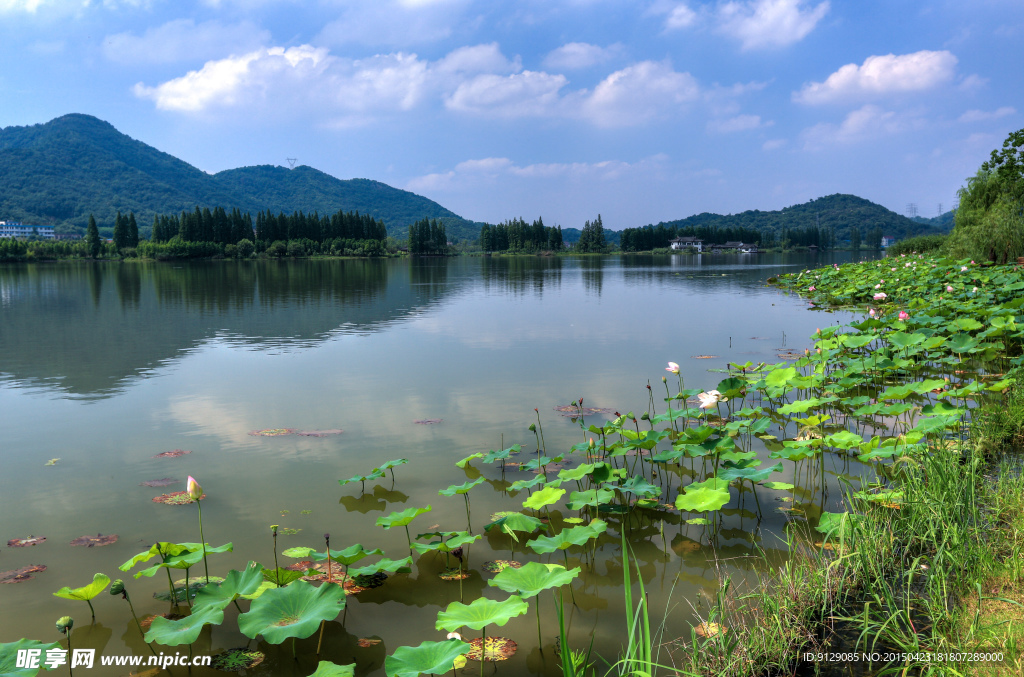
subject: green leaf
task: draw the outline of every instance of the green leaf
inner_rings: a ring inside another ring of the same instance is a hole
[[[160,616],[154,618],[149,631],[144,636],[145,642],[156,642],[168,647],[194,643],[206,624],[220,625],[224,618],[223,607],[213,605],[200,608],[194,608],[192,614],[184,618],[172,621]]]
[[[592,506],[596,507],[613,502],[615,495],[612,490],[604,488],[600,488],[577,492],[572,492],[566,505],[571,510],[579,510],[587,506]]]
[[[157,556],[161,556],[162,559],[171,556],[183,553],[188,550],[184,545],[167,542],[157,542],[149,550],[139,553],[119,567],[119,570],[126,572],[141,562],[145,562]]]
[[[797,376],[797,370],[792,367],[786,367],[784,368],[777,368],[772,371],[766,376],[765,381],[768,386],[775,387],[782,387],[788,384],[790,380]]]
[[[367,575],[372,575],[385,572],[392,573],[411,573],[412,560],[411,556],[398,560],[394,560],[385,558],[373,564],[348,570],[348,575],[352,577]]]
[[[549,588],[558,587],[568,584],[578,576],[582,570],[578,567],[568,571],[564,566],[553,564],[548,564],[530,561],[518,569],[509,567],[499,572],[495,577],[488,581],[488,585],[497,587],[506,592],[511,593],[524,597],[532,597]]]
[[[783,482],[766,482],[762,484],[767,488],[774,490],[783,491],[787,491],[791,490],[795,488],[795,486],[791,484]]]
[[[44,663],[47,650],[61,648],[57,642],[46,644],[35,640],[25,639],[10,643],[0,643],[0,677],[33,677],[38,674],[40,668],[16,668],[19,650],[40,650],[40,666]]]
[[[340,585],[329,582],[316,587],[300,580],[288,586],[268,590],[253,602],[249,612],[238,615],[238,628],[246,636],[253,639],[261,634],[268,643],[278,644],[291,637],[302,639],[310,636],[318,629],[321,621],[332,621],[338,616],[344,607],[345,592]]]
[[[524,507],[538,510],[543,507],[556,503],[566,492],[567,490],[548,486],[533,493],[523,504]]]
[[[354,677],[356,664],[338,665],[334,663],[326,661],[320,661],[316,670],[308,677]]]
[[[401,646],[397,648],[393,654],[386,657],[384,666],[387,677],[416,677],[429,674],[445,674],[453,669],[455,659],[471,650],[472,646],[468,643],[453,639],[439,642],[424,642],[416,647]]]
[[[487,625],[496,624],[503,627],[511,618],[527,613],[528,604],[518,596],[513,595],[506,600],[501,602],[481,597],[468,605],[458,602],[451,602],[445,611],[439,612],[435,626],[437,630],[455,631],[463,626],[475,630],[480,630]]]
[[[246,566],[243,571],[231,570],[220,584],[203,586],[197,593],[194,602],[194,607],[211,606],[219,606],[222,610],[239,596],[252,594],[259,588],[263,581],[263,568],[260,564],[250,561]]]
[[[677,509],[695,512],[715,511],[719,510],[730,501],[729,490],[706,487],[701,487],[694,490],[690,484],[683,495],[676,497],[675,505]]]
[[[105,589],[110,582],[110,578],[104,574],[100,573],[95,573],[93,582],[80,588],[72,589],[66,586],[53,593],[55,596],[71,600],[87,601],[92,599]]]
[[[424,508],[413,507],[399,512],[394,512],[386,516],[377,518],[376,525],[388,529],[398,526],[405,526],[418,516],[430,512],[433,508],[429,505]]]
[[[540,536],[526,544],[536,552],[542,554],[553,552],[557,550],[564,550],[574,545],[582,545],[604,533],[608,527],[607,522],[596,518],[589,524],[565,529],[555,536]]]
[[[387,461],[376,469],[383,470],[388,470],[399,465],[408,463],[408,459],[402,458]]]
[[[840,513],[822,512],[816,530],[821,533],[830,535],[834,537],[843,537],[849,534],[853,522],[861,518],[860,515],[853,514],[846,512]]]
[[[385,477],[385,471],[379,468],[375,468],[370,474],[363,476],[354,476],[345,480],[339,480],[339,485],[344,486],[350,483],[358,482],[362,483],[366,481],[370,481]]]
[[[531,533],[541,528],[545,528],[545,524],[539,519],[535,517],[516,512],[504,516],[485,526],[485,530],[488,531],[492,528],[499,527],[507,533],[517,531]]]
[[[304,576],[304,572],[287,569],[281,567],[274,569],[262,569],[261,573],[262,579],[281,587],[286,586],[293,582],[298,580]]]
[[[332,550],[322,553],[312,552],[312,558],[316,561],[323,561],[329,558],[343,565],[348,566],[368,556],[379,555],[385,554],[381,549],[366,550],[362,545],[358,543],[341,550]]]
[[[476,480],[468,481],[460,485],[452,485],[445,489],[438,491],[439,495],[446,496],[453,496],[457,494],[465,494],[473,488],[485,482],[487,478],[480,476]]]
[[[661,488],[654,485],[641,476],[635,476],[615,488],[625,493],[631,493],[639,497],[646,498],[652,498],[660,496],[662,492]]]
[[[755,466],[741,467],[728,467],[720,470],[716,477],[719,479],[730,481],[737,479],[750,481],[755,483],[764,481],[774,473],[782,471],[782,462],[766,468],[759,468]]]
[[[456,462],[456,466],[464,469],[469,462],[475,459],[484,457],[484,454],[480,453],[474,453]]]
[[[202,544],[198,543],[183,543],[179,545],[187,547],[188,551],[167,558],[165,562],[156,566],[156,568],[165,568],[186,569],[190,568],[203,560],[203,554]],[[229,542],[221,546],[212,547],[207,543],[205,553],[208,555],[233,551],[233,544]],[[137,579],[140,574],[136,574]]]
[[[487,454],[483,456],[483,463],[493,463],[494,461],[508,458],[511,454],[519,454],[521,450],[521,445],[516,444],[506,449],[498,451],[491,450]]]

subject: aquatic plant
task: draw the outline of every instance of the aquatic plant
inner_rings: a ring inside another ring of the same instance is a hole
[[[95,612],[91,600],[104,590],[110,582],[110,578],[104,574],[100,573],[94,574],[93,582],[85,586],[73,589],[66,586],[53,593],[53,595],[62,598],[72,600],[86,601],[89,606],[92,616],[92,621],[95,622]]]

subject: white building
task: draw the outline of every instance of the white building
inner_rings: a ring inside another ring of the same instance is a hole
[[[35,235],[43,239],[54,239],[55,235],[53,226],[27,225],[15,222],[4,221],[0,221],[0,238],[27,238]]]

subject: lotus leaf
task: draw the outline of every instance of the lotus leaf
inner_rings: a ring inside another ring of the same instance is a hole
[[[795,486],[791,484],[782,482],[766,482],[762,485],[772,490],[785,491],[791,490],[795,488]]]
[[[569,570],[560,565],[535,562],[529,562],[517,568],[507,568],[501,571],[492,579],[488,581],[488,585],[499,588],[506,592],[515,594],[521,597],[532,597],[547,589],[566,585],[576,578],[582,571],[579,567]]]
[[[313,559],[317,561],[323,561],[330,557],[330,559],[343,565],[348,566],[368,556],[377,555],[384,555],[383,551],[379,549],[367,550],[360,544],[355,544],[342,550],[330,550],[329,553],[320,553],[314,552],[310,553]],[[287,555],[290,556],[298,556],[296,555]]]
[[[205,625],[209,624],[218,625],[223,622],[224,615],[223,607],[212,605],[194,609],[192,614],[178,620],[170,620],[159,616],[154,618],[149,630],[145,635],[145,642],[155,642],[168,646],[175,646],[194,643]]]
[[[309,677],[354,677],[356,664],[338,665],[334,663],[326,661],[320,661],[316,670]]]
[[[730,496],[728,489],[718,485],[723,482],[727,487],[728,482],[713,479],[700,483],[694,483],[686,487],[685,493],[677,496],[675,503],[677,509],[694,512],[717,511],[729,502]]]
[[[145,562],[159,555],[161,558],[165,558],[187,552],[188,548],[181,544],[166,542],[157,542],[148,551],[144,551],[136,555],[131,559],[118,567],[120,571],[126,572],[141,562]]]
[[[261,569],[261,576],[264,581],[270,582],[279,587],[286,586],[293,582],[302,578],[306,573],[280,567],[275,569]],[[244,594],[252,594],[251,592]]]
[[[508,638],[500,637],[488,637],[484,638],[475,638],[470,642],[472,649],[465,655],[469,660],[494,662],[507,660],[516,653],[518,646],[516,642]]]
[[[452,485],[445,489],[438,491],[439,495],[448,496],[453,496],[457,494],[465,494],[473,488],[487,481],[485,477],[478,477],[476,480],[468,481],[460,485]]]
[[[211,667],[217,670],[229,672],[239,672],[243,670],[248,670],[262,663],[266,655],[259,651],[250,651],[243,647],[228,650],[212,656]]]
[[[412,560],[410,556],[399,560],[394,560],[385,558],[373,564],[348,570],[349,577],[370,576],[386,572],[393,573],[411,573]]]
[[[470,461],[479,458],[483,458],[484,454],[478,452],[470,455],[456,462],[456,466],[464,469]]]
[[[17,662],[19,651],[35,650],[40,652],[40,656],[45,657],[47,651],[53,649],[60,649],[60,645],[56,642],[47,644],[34,640],[26,639],[22,639],[11,643],[0,643],[0,677],[33,677],[39,673],[39,668],[31,668],[17,667]],[[466,645],[468,651],[470,645]]]
[[[498,526],[505,533],[509,534],[514,540],[519,541],[514,532],[518,531],[530,533],[547,526],[541,520],[535,517],[516,512],[508,513],[484,527],[486,531]]]
[[[740,467],[736,466],[732,467],[728,467],[720,471],[717,476],[720,479],[731,481],[737,479],[754,482],[762,482],[772,475],[772,473],[782,471],[782,462],[766,468],[759,468],[755,466]]]
[[[414,507],[398,512],[394,512],[386,516],[381,517],[376,519],[376,525],[381,526],[385,529],[389,529],[396,526],[407,526],[414,519],[418,516],[431,511],[432,507],[429,505],[424,508],[418,508]]]
[[[527,603],[518,596],[513,595],[501,602],[485,598],[478,598],[468,605],[458,602],[451,602],[445,611],[439,612],[436,623],[436,629],[452,632],[462,627],[479,630],[490,624],[504,625],[512,618],[526,613],[528,609]]]
[[[385,476],[385,472],[379,468],[375,468],[372,472],[365,476],[354,476],[345,480],[339,480],[339,484],[342,486],[355,482],[365,483],[365,481],[370,481],[381,478]]]
[[[29,538],[19,539],[12,539],[7,542],[8,547],[25,547],[37,545],[46,541],[46,537],[40,537],[30,536]]]
[[[264,581],[262,573],[263,568],[260,564],[250,561],[242,571],[234,570],[229,571],[224,581],[219,584],[206,586],[195,595],[195,606],[219,606],[222,610],[239,596],[253,594]]]
[[[395,652],[385,658],[385,670],[387,677],[418,677],[425,674],[445,674],[453,669],[456,658],[466,653],[471,649],[471,644],[454,639],[440,642],[424,642],[417,647],[402,646],[397,648]]]
[[[615,488],[625,493],[630,493],[642,498],[652,498],[660,496],[662,492],[660,488],[648,482],[641,476],[635,476]]]
[[[321,621],[333,621],[344,608],[345,593],[341,585],[327,584],[316,587],[304,581],[297,581],[289,586],[267,590],[253,602],[250,611],[238,616],[238,627],[243,634],[252,639],[261,634],[268,643],[279,644],[289,637],[306,638],[313,634],[319,627]]]
[[[523,503],[524,507],[538,510],[543,507],[553,504],[559,501],[566,492],[566,490],[550,486],[547,486],[535,492]]]
[[[54,593],[55,596],[71,600],[87,601],[92,599],[105,589],[110,582],[110,578],[104,574],[100,573],[95,573],[93,582],[80,588],[72,589],[66,586]]]
[[[519,491],[525,488],[531,488],[546,481],[545,475],[538,475],[532,478],[523,480],[519,480],[515,482],[509,487],[509,491]]]
[[[834,513],[825,511],[821,514],[818,525],[815,528],[818,532],[831,535],[834,537],[844,537],[848,535],[853,522],[859,520],[861,516],[845,512],[843,513]]]
[[[377,468],[381,470],[388,470],[399,465],[408,463],[408,459],[402,458],[387,461]]]
[[[543,554],[553,552],[557,550],[565,550],[574,545],[582,545],[604,533],[608,527],[607,522],[596,518],[590,524],[566,529],[554,536],[541,536],[527,543],[536,553]]]
[[[579,510],[587,506],[592,506],[597,507],[609,503],[614,500],[614,492],[610,489],[603,488],[591,489],[580,492],[572,492],[566,505],[570,510]]]

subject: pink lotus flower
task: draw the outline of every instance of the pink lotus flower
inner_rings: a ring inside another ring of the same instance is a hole
[[[876,313],[875,309],[871,308],[870,310],[869,308],[869,316],[873,318],[874,316],[875,318]]]
[[[909,318],[909,314],[904,311],[900,311],[898,316],[899,320],[904,321],[908,319]]]
[[[883,292],[879,292],[873,296],[874,301],[875,300],[883,300],[887,298],[887,294]]]
[[[961,268],[961,272],[965,272],[969,270],[970,269],[966,266],[964,266]]]
[[[813,291],[817,288],[813,285],[808,288],[808,291]]]
[[[678,364],[670,361],[665,369],[670,372],[675,374],[679,374],[680,368]]]
[[[711,391],[699,393],[697,396],[701,403],[698,408],[705,409],[713,407],[720,401],[724,401],[724,399],[719,391],[715,390],[711,390]]]
[[[187,491],[189,498],[197,502],[203,494],[203,489],[199,484],[192,476],[188,476],[187,485]]]
[[[951,286],[947,286],[946,291],[950,293],[954,291],[953,287]]]

